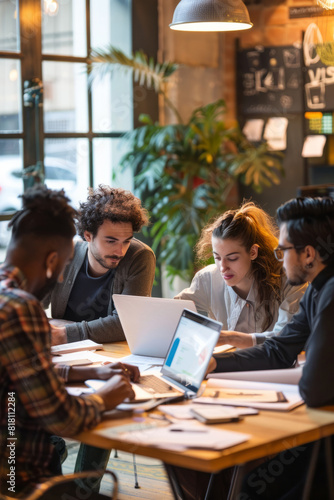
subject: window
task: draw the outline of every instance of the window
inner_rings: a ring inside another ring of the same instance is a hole
[[[1,0],[0,5],[0,69],[2,77],[0,81],[0,220],[9,219],[11,214],[21,206],[18,196],[33,180],[29,175],[22,179],[22,168],[34,166],[44,170],[46,184],[51,188],[64,189],[74,205],[86,198],[88,185],[95,187],[100,183],[110,184],[121,154],[119,149],[120,137],[133,128],[132,75],[114,72],[113,77],[97,81],[88,90],[86,70],[90,48],[114,44],[130,54],[132,50],[132,9],[131,0],[23,0]],[[131,189],[132,185],[130,176],[125,177],[122,186]],[[0,244],[9,240],[1,227],[0,234]]]

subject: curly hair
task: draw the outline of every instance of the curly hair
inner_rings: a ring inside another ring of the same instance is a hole
[[[252,202],[245,202],[239,209],[227,211],[205,227],[196,246],[196,251],[198,259],[202,261],[212,256],[212,237],[223,239],[231,239],[238,240],[245,248],[248,253],[254,244],[258,246],[258,257],[252,263],[251,272],[258,286],[259,300],[260,305],[264,304],[266,313],[262,326],[262,330],[266,332],[273,320],[273,314],[271,304],[273,300],[280,303],[281,297],[282,263],[278,262],[274,254],[274,250],[277,246],[278,242],[278,230],[272,218],[264,211]]]
[[[43,185],[37,185],[28,189],[21,195],[22,201],[22,210],[18,211],[8,224],[12,229],[12,238],[17,239],[30,235],[43,239],[56,236],[71,239],[76,235],[74,220],[77,214],[74,208],[69,205],[70,200],[65,194],[63,189],[58,191],[49,189]]]
[[[80,203],[79,214],[77,228],[79,234],[83,239],[85,231],[90,231],[95,238],[100,226],[107,220],[114,223],[131,223],[134,232],[139,232],[143,226],[148,225],[149,219],[147,210],[141,205],[141,201],[130,192],[120,188],[113,188],[101,184],[96,190],[90,189],[88,198],[86,202]]]

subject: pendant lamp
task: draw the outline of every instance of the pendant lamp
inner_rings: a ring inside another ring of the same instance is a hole
[[[228,31],[245,30],[251,28],[253,25],[250,20],[248,11],[242,0],[181,0],[175,9],[172,22],[169,26],[172,30],[187,31],[210,31],[214,32],[221,31]]]

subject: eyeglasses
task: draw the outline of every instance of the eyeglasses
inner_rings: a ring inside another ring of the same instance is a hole
[[[305,247],[299,246],[282,247],[284,246],[281,247],[277,247],[274,251],[275,256],[278,261],[281,262],[284,260],[284,252],[291,249],[301,249]]]

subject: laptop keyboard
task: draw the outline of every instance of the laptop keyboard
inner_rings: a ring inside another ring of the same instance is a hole
[[[149,392],[162,393],[166,393],[170,391],[175,391],[176,389],[171,386],[158,377],[154,375],[147,375],[143,377],[140,377],[139,382],[135,383],[143,389]]]

